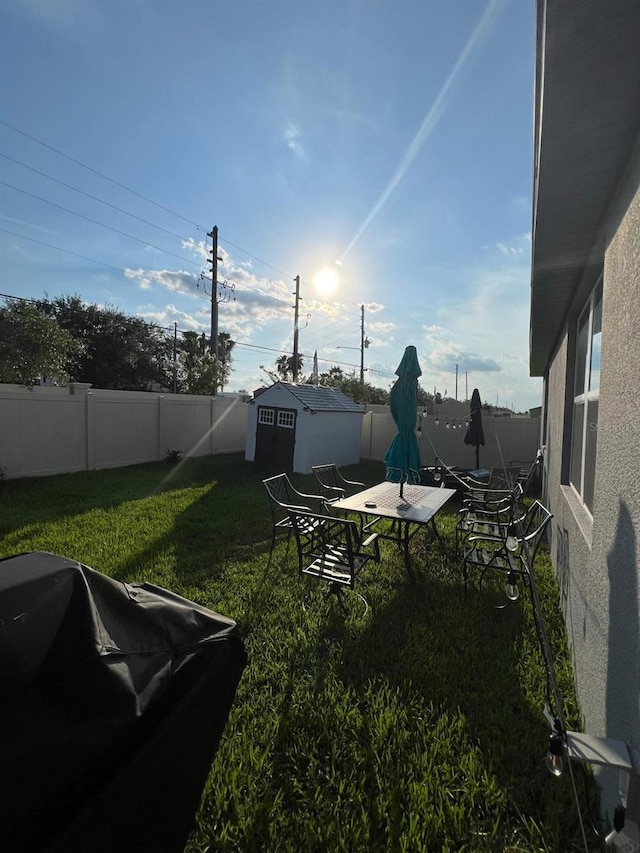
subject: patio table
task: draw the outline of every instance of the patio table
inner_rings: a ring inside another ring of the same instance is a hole
[[[371,529],[381,518],[389,519],[395,522],[391,533],[377,534],[382,538],[392,540],[403,547],[405,566],[410,579],[414,579],[410,558],[409,547],[410,538],[427,524],[431,524],[435,534],[439,537],[434,518],[438,512],[456,493],[455,489],[433,487],[418,485],[405,485],[401,499],[398,484],[385,481],[356,494],[333,503],[332,508],[361,515],[365,518],[372,515],[376,516],[374,520],[363,525],[365,530]]]

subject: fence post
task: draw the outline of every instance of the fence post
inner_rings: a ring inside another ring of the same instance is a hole
[[[164,395],[158,395],[157,424],[158,445],[157,454],[157,459],[161,461],[164,457],[165,443],[164,412]]]
[[[215,444],[214,427],[216,420],[215,416],[216,412],[216,401],[215,397],[211,397],[210,414],[210,425],[209,429],[210,439],[210,455],[215,455]]]
[[[86,393],[85,418],[85,435],[86,457],[86,470],[90,471],[95,469],[95,399],[92,391],[88,390]]]

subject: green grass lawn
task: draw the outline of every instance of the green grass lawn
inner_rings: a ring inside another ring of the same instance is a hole
[[[41,549],[72,558],[119,580],[153,582],[237,620],[249,656],[186,852],[224,851],[432,851],[438,853],[584,850],[569,773],[555,780],[543,766],[549,729],[541,713],[545,703],[545,672],[527,596],[503,610],[497,610],[473,587],[465,598],[461,573],[452,555],[455,503],[437,517],[444,544],[428,535],[411,540],[416,583],[409,582],[398,548],[384,541],[382,563],[365,568],[357,586],[370,602],[367,615],[344,618],[335,603],[327,604],[320,584],[299,577],[293,551],[282,537],[267,568],[272,522],[262,478],[272,474],[234,454],[121,469],[0,483],[0,557]],[[580,726],[553,572],[547,554],[538,555],[537,576],[569,726]],[[587,815],[597,799],[593,779],[576,767],[577,792],[592,850],[597,848]],[[345,468],[346,475],[373,484],[383,478],[382,462]],[[312,477],[291,477],[301,491],[316,491]],[[302,607],[309,592],[312,605]]]

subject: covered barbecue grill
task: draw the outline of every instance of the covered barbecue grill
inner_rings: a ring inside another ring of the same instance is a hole
[[[4,853],[145,853],[182,853],[246,662],[245,648],[233,621],[154,585],[121,583],[70,559],[41,551],[0,560],[0,770],[3,786],[0,850]]]

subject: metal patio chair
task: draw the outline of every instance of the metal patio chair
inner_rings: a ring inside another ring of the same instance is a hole
[[[514,601],[519,597],[518,580],[523,581],[529,586],[529,577],[533,571],[536,554],[552,516],[549,510],[536,500],[530,506],[522,517],[514,521],[506,528],[500,528],[495,539],[481,533],[469,536],[466,540],[463,560],[463,577],[466,594],[468,586],[468,575],[469,569],[479,572],[479,587],[481,591],[486,580],[490,578],[503,584],[507,598],[507,602],[495,606],[500,609],[507,606],[509,600]]]
[[[322,495],[314,495],[302,493],[296,490],[291,483],[287,474],[283,473],[262,480],[266,490],[272,515],[272,537],[269,556],[268,566],[271,561],[277,535],[282,532],[287,533],[287,548],[292,529],[292,525],[288,510],[294,509],[314,512],[322,514],[327,512],[327,503]]]
[[[509,462],[509,465],[519,465],[521,470],[518,479],[523,489],[524,495],[528,495],[534,483],[538,482],[542,466],[543,456],[542,451],[539,449],[533,462],[521,462],[517,461]]]
[[[449,466],[442,460],[436,456],[434,469],[431,475],[438,486],[444,486],[455,489],[464,495],[475,489],[480,490],[487,489],[489,481],[476,479],[454,467]]]
[[[465,501],[459,511],[455,529],[455,553],[457,558],[460,551],[460,545],[471,536],[478,536],[482,534],[484,538],[494,541],[503,541],[513,532],[509,528],[520,529],[517,525],[523,522],[526,511],[521,503],[522,493],[521,485],[517,484],[513,491],[507,495],[494,502],[474,503],[472,499]]]
[[[365,484],[360,482],[346,479],[341,473],[338,466],[334,463],[312,466],[312,471],[319,486],[321,491],[326,497],[327,500],[333,501],[338,500],[351,495],[365,488]]]
[[[492,467],[487,486],[490,489],[494,490],[505,489],[512,489],[519,480],[521,468],[520,464],[509,464],[509,467]]]
[[[356,578],[364,567],[371,561],[380,562],[378,535],[373,533],[363,540],[358,524],[350,519],[326,515],[317,515],[291,508],[289,516],[295,536],[300,574],[318,579],[328,583],[328,595],[334,594],[344,614],[347,615],[348,611],[343,595],[345,589],[350,589],[365,605],[365,614],[369,608],[365,598],[354,590]]]

